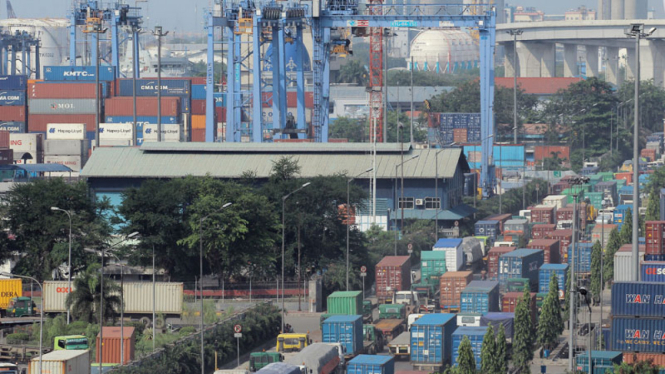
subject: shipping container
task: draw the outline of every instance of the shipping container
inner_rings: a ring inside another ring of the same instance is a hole
[[[46,66],[44,69],[44,81],[96,81],[97,79],[95,66]],[[115,67],[106,65],[104,66],[99,66],[99,81],[113,81],[115,78]]]
[[[13,151],[14,163],[22,165],[23,164],[39,164],[43,163],[43,152],[25,151]]]
[[[505,292],[523,292],[525,288],[531,289],[531,284],[529,278],[509,278],[503,290]]]
[[[59,164],[68,167],[73,172],[80,172],[84,165],[85,160],[84,156],[64,155],[52,155],[48,156],[44,155],[44,164]],[[49,174],[54,175],[53,172]],[[61,175],[60,173],[56,175]]]
[[[411,282],[411,274],[410,276],[411,265],[410,256],[385,256],[376,266],[376,294],[379,300],[392,300],[393,292],[410,290]]]
[[[28,76],[23,75],[0,75],[0,90],[8,90],[25,91],[27,87]]]
[[[509,220],[513,218],[511,214],[506,213],[504,214],[496,214],[488,216],[483,219],[485,221],[498,221],[499,223],[499,231],[503,233],[504,227],[504,223]]]
[[[101,142],[105,140],[133,140],[134,132],[134,127],[133,123],[100,123],[100,130],[99,137]]]
[[[94,99],[30,99],[29,114],[97,114],[96,100]]]
[[[11,147],[10,146],[10,132],[5,130],[0,130],[0,149],[7,148]]]
[[[207,88],[205,84],[192,84],[191,88],[191,92],[192,100],[206,100],[206,90]]]
[[[552,206],[546,206],[540,205],[531,209],[531,222],[535,223],[554,224],[556,217],[556,207]]]
[[[567,262],[567,247],[572,243],[573,230],[571,229],[569,230],[556,230],[551,233],[549,237],[551,239],[559,241],[560,256],[561,262]]]
[[[426,314],[413,323],[411,327],[411,339],[410,362],[415,367],[441,367],[451,363],[452,357],[452,335],[457,327],[456,322],[456,318],[455,314],[441,313],[439,314]]]
[[[487,326],[492,325],[495,333],[498,333],[501,325],[504,325],[505,335],[507,339],[512,340],[514,332],[514,320],[515,316],[514,313],[502,312],[491,312],[489,313],[485,313],[481,318],[480,322],[481,326]]]
[[[612,315],[615,317],[619,316],[647,318],[662,318],[665,314],[665,284],[652,282],[615,282],[612,286]],[[665,328],[661,330],[665,331]]]
[[[87,157],[88,151],[88,140],[44,140],[44,156],[77,156],[83,158]]]
[[[456,316],[457,322],[457,326],[476,326],[476,327],[480,326],[480,321],[483,314],[481,313],[457,313]]]
[[[378,306],[379,312],[379,320],[388,319],[393,319],[404,320],[406,317],[406,304],[381,304]]]
[[[525,219],[512,219],[505,222],[504,225],[503,235],[516,235],[528,237],[530,236],[529,226],[529,222]]]
[[[81,123],[59,123],[55,124],[47,124],[46,138],[49,140],[82,140],[86,139],[86,125]]]
[[[470,271],[458,271],[456,272],[447,272],[440,277],[440,285],[439,289],[440,293],[440,305],[442,309],[453,309],[460,310],[460,298],[462,292],[473,279],[473,273]]]
[[[564,195],[551,195],[544,198],[543,197],[542,205],[550,207],[555,207],[557,210],[566,207],[567,203],[567,197]]]
[[[446,273],[447,269],[446,264],[446,257],[447,253],[444,251],[421,251],[421,279],[425,280],[434,277],[438,277]]]
[[[499,259],[499,272],[498,279],[501,285],[505,286],[508,279],[515,278],[529,278],[531,289],[536,289],[538,281],[538,269],[543,265],[544,257],[543,251],[538,249],[517,249],[517,250],[507,253],[501,255]]]
[[[490,237],[494,239],[501,234],[499,227],[500,227],[500,223],[497,221],[487,221],[483,220],[475,222],[475,235],[486,236]]]
[[[665,262],[641,262],[641,281],[646,282],[665,283]]]
[[[538,249],[543,250],[544,260],[544,264],[560,264],[560,241],[553,239],[533,239],[527,246],[528,249]]]
[[[592,242],[598,241],[602,244],[608,243],[611,232],[614,228],[618,228],[617,225],[611,224],[597,224],[592,231]]]
[[[191,142],[205,142],[206,140],[205,135],[206,137],[206,130],[204,129],[192,129],[191,134]]]
[[[662,342],[665,329],[665,319],[628,318],[615,316],[612,320],[611,345],[612,349],[627,352],[656,353],[665,353],[665,346]],[[614,312],[614,298],[613,296],[612,309]],[[659,317],[663,315],[661,310]],[[645,305],[656,305],[654,304],[642,304]]]
[[[105,100],[105,116],[133,116],[133,97],[114,97]],[[157,116],[157,97],[141,97],[136,99],[137,103],[136,108],[137,116]],[[179,117],[181,111],[180,97],[161,97],[161,113],[162,117],[167,116]]]
[[[499,283],[495,281],[472,281],[462,292],[460,300],[461,308],[460,312],[468,312],[481,313],[499,311]]]
[[[134,121],[133,116],[129,115],[130,116],[106,116],[103,122],[110,123],[133,123]],[[157,116],[137,116],[137,129],[142,129],[143,124],[157,124],[158,120]],[[179,117],[173,116],[161,116],[161,124],[176,124],[180,122]]]
[[[570,205],[563,208],[557,210],[556,214],[557,224],[558,229],[572,229],[573,217],[573,205]],[[578,213],[577,215],[578,219],[577,223],[577,228],[585,229],[587,221],[587,209],[586,204],[582,203],[577,205],[578,209]]]
[[[7,131],[11,133],[24,133],[27,131],[27,127],[25,122],[4,122],[0,121],[0,131]]]
[[[90,374],[91,367],[90,364],[90,350],[56,350],[41,356],[41,361],[39,356],[33,357],[29,364],[28,370],[28,374]],[[40,367],[40,361],[42,366]]]
[[[340,356],[337,347],[329,344],[321,343],[315,343],[307,346],[293,356],[287,359],[285,363],[300,366],[305,366],[306,370],[306,374],[332,374],[337,373],[337,370],[340,364]]]
[[[590,273],[591,269],[591,259],[592,253],[593,243],[584,242],[582,243],[576,243],[575,248],[575,264],[574,269],[576,273]],[[567,252],[566,256],[568,265],[572,267],[572,250],[573,246],[572,244],[567,247]]]
[[[554,224],[537,224],[533,226],[531,230],[531,234],[533,239],[543,239],[550,238],[552,233],[556,230],[556,225]]]
[[[32,134],[10,133],[10,148],[14,149],[15,155],[21,152],[41,152],[43,149],[43,134]]]
[[[58,115],[38,114],[31,114],[28,118],[28,132],[47,132],[47,128],[49,124],[86,124],[86,132],[95,132],[97,119],[95,114],[82,114],[68,115],[62,114]]]
[[[330,314],[353,315],[359,315],[363,314],[362,303],[363,303],[361,291],[336,291],[328,296],[327,301],[327,313]]]
[[[182,126],[178,124],[162,124],[161,137],[162,142],[180,142],[182,139],[183,133],[181,128]],[[143,127],[142,135],[138,136],[141,133],[137,133],[137,137],[143,139],[144,142],[151,141],[158,141],[158,125],[154,124],[144,124]]]
[[[289,364],[282,362],[273,362],[262,368],[255,373],[260,374],[302,374],[302,369],[298,366]]]
[[[665,188],[662,188],[660,191],[660,219],[661,221],[665,221]]]
[[[568,264],[543,264],[539,270],[539,282],[538,293],[545,293],[549,292],[550,286],[550,282],[552,274],[556,274],[559,292],[558,294],[560,299],[563,299],[565,295],[565,287],[568,271]]]
[[[433,251],[444,251],[446,254],[446,267],[447,271],[458,271],[463,267],[464,263],[464,257],[462,245],[462,239],[439,239],[433,247]]]
[[[591,351],[592,369],[592,374],[609,374],[614,373],[614,365],[620,365],[623,361],[623,356],[622,352],[612,351]],[[587,352],[576,355],[576,369],[589,374],[588,361],[589,357]]]
[[[161,94],[162,98],[167,97],[179,96],[182,97],[191,97],[191,82],[186,79],[175,79],[171,80],[161,80]],[[142,96],[157,97],[158,84],[157,79],[152,78],[150,79],[136,79],[136,96]],[[133,96],[134,88],[133,89],[132,79],[121,79],[117,81],[119,87],[118,96]]]
[[[646,233],[645,237],[646,239],[646,255],[661,255],[665,254],[665,221],[647,221],[645,225]]]
[[[19,297],[23,296],[22,291],[22,279],[0,279],[0,309],[2,312],[2,316],[4,316],[10,300],[15,297]]]
[[[206,116],[204,115],[194,115],[194,113],[191,117],[191,126],[193,130],[196,129],[205,129],[206,127]]]
[[[499,257],[503,254],[513,251],[517,248],[511,246],[507,247],[492,247],[488,253],[488,271],[487,275],[489,280],[498,280],[499,266]]]
[[[100,346],[103,348],[101,359],[103,363],[110,363],[123,365],[135,359],[135,327],[124,327],[106,326],[101,329],[103,329],[103,340],[101,346],[100,343],[100,334],[97,335],[96,340],[96,362],[100,363]],[[124,342],[121,347],[121,337]],[[124,350],[124,359],[120,360],[123,358],[123,348]]]
[[[43,82],[39,83],[31,83],[28,87],[28,97],[31,99],[95,99],[97,94],[95,91],[95,83],[73,82]],[[108,97],[109,93],[109,85],[102,81],[99,86],[99,95],[101,99]]]
[[[641,361],[652,361],[653,365],[657,366],[661,368],[665,367],[665,354],[640,353],[632,352],[625,352],[622,359],[624,363],[632,364]]]
[[[322,329],[322,341],[325,343],[341,343],[346,351],[346,355],[355,355],[362,352],[363,348],[363,323],[361,315],[336,315],[328,318],[323,322]]]
[[[454,366],[458,366],[459,347],[465,336],[470,340],[472,350],[476,363],[476,368],[481,368],[481,353],[484,336],[487,332],[487,326],[483,326],[481,327],[458,327],[453,334],[453,354],[452,361]]]
[[[389,356],[367,355],[359,355],[347,363],[346,374],[395,374],[395,358]]]
[[[570,160],[570,146],[540,145],[536,145],[534,148],[534,162],[542,162],[546,158],[552,158],[555,154],[559,159]]]
[[[27,115],[27,111],[25,106],[0,106],[0,120],[4,122],[26,122]]]
[[[632,184],[633,178],[633,173],[631,172],[624,172],[620,173],[615,173],[615,179],[620,180],[625,180],[628,184]]]
[[[626,282],[634,280],[635,272],[635,268],[632,253],[632,244],[626,244],[617,251],[614,256],[614,282]],[[645,257],[644,253],[645,249],[645,245],[639,245],[639,262],[645,261]]]
[[[6,91],[0,90],[0,106],[26,106],[26,96],[25,91]]]
[[[501,308],[502,312],[507,313],[515,313],[518,303],[522,300],[524,296],[524,292],[523,291],[519,292],[509,292],[503,295],[501,303]],[[529,307],[532,321],[535,327],[537,317],[536,294],[535,292],[530,292],[530,303]]]

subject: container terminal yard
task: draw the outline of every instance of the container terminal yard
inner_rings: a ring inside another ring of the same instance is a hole
[[[5,0],[0,9],[0,371],[19,374],[166,373],[236,374],[591,373],[665,373],[665,153],[665,69],[659,61],[665,51],[665,5],[636,0],[599,0],[596,9],[575,0],[554,4],[510,4],[502,0],[412,0],[407,2],[334,0],[279,1],[193,1],[190,9],[173,1],[68,1],[65,8],[41,9]]]

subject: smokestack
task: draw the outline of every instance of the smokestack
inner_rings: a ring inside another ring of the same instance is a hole
[[[624,0],[611,0],[611,19],[614,20],[621,20],[625,19],[624,16]]]
[[[636,19],[638,18],[636,13],[637,9],[637,0],[624,0],[624,18],[629,20]],[[647,0],[643,0],[644,3]]]
[[[610,20],[611,18],[611,0],[598,0],[597,15],[597,19],[600,20]]]

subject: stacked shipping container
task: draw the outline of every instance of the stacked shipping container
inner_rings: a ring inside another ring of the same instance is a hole
[[[88,152],[88,141],[86,138],[86,124],[80,124],[73,123],[71,124],[47,124],[47,139],[44,143],[44,163],[60,164],[69,167],[73,172],[70,176],[78,176],[78,174],[83,167],[87,158]],[[62,176],[69,176],[71,173],[62,173]]]
[[[27,81],[27,77],[22,75],[5,75],[0,77],[0,122],[3,130],[10,130],[15,129],[15,132],[25,132],[27,117],[27,102],[26,97]]]
[[[461,293],[472,280],[474,274],[470,271],[459,271],[457,272],[447,272],[440,277],[440,305],[442,310],[455,310],[459,311],[460,307],[460,301]]]
[[[385,256],[376,266],[376,292],[380,304],[384,303],[388,300],[392,300],[393,293],[396,291],[409,290],[411,285],[411,278],[410,273],[411,265],[410,256]]]

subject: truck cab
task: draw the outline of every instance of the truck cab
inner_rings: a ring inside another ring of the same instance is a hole
[[[271,363],[276,362],[282,362],[284,358],[282,354],[278,352],[251,352],[249,360],[249,368],[251,372],[255,372],[261,369]]]
[[[21,373],[21,371],[18,366],[18,365],[11,363],[2,362],[1,364],[0,362],[0,373],[5,374],[17,374]]]
[[[377,330],[374,325],[369,325],[365,324],[363,327],[363,337],[365,348],[365,354],[376,354],[382,352],[384,348],[386,342],[384,340],[382,332]]]
[[[86,337],[82,335],[70,335],[66,336],[61,336],[55,337],[54,342],[54,350],[84,350],[89,349],[88,341]]]
[[[299,351],[311,344],[311,340],[308,333],[283,333],[278,335],[277,340],[276,350],[279,352],[286,352]]]
[[[9,317],[20,317],[33,316],[38,314],[37,308],[32,298],[28,297],[16,297],[11,299],[10,300],[7,309],[6,315]]]
[[[402,304],[406,305],[409,312],[414,310],[418,310],[419,306],[419,301],[417,293],[413,291],[398,291],[395,295],[396,304]]]

